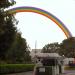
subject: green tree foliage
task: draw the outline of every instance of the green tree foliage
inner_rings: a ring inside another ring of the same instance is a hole
[[[15,4],[15,1],[13,0],[0,0],[0,10],[2,8],[6,8]]]
[[[60,48],[60,45],[56,42],[57,43],[53,43],[45,45],[42,50],[43,53],[55,53],[56,52],[57,54]]]
[[[30,52],[28,48],[26,40],[23,38],[22,38],[20,33],[17,33],[16,36],[16,38],[11,48],[8,52],[7,55],[8,53],[7,58],[10,63],[25,63],[31,61]],[[11,61],[11,59],[12,59],[12,60]]]
[[[67,57],[75,57],[75,37],[73,37],[63,40],[61,44],[60,43],[60,48],[61,48],[59,52],[60,55],[63,55]]]
[[[11,15],[4,14],[4,9],[14,4],[14,1],[10,1],[9,3],[9,0],[0,0],[0,59],[3,60],[5,59],[6,54],[7,50],[11,47],[12,43],[14,40],[16,32],[16,28],[14,24],[14,19],[13,21],[14,17],[15,16]]]
[[[15,5],[15,1],[13,0],[0,0],[0,60],[3,61],[7,62],[8,63],[25,63],[30,61],[31,59],[30,54],[29,56],[30,52],[29,49],[27,45],[26,39],[22,38],[21,34],[18,32],[15,26],[17,21],[16,20],[14,16],[14,15],[9,14],[5,12],[4,11],[5,8],[9,8],[8,7],[13,5],[14,3]]]

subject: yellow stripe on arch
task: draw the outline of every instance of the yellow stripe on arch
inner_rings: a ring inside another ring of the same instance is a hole
[[[8,13],[10,14],[14,14],[20,12],[32,12],[40,14],[48,18],[54,22],[55,24],[56,22],[56,25],[60,26],[58,27],[61,28],[62,32],[63,31],[67,38],[72,37],[72,34],[71,33],[65,25],[55,16],[49,12],[39,8],[33,7],[29,7],[23,6],[25,7],[18,7],[7,10]]]

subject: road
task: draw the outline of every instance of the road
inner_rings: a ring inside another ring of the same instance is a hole
[[[33,71],[29,71],[31,72],[27,72],[19,73],[7,74],[8,75],[33,75]],[[75,75],[75,70],[69,71],[68,69],[67,72],[66,70],[64,74],[60,74],[63,75]]]
[[[33,75],[33,72],[31,71],[29,72],[18,73],[8,74],[5,75]]]
[[[65,74],[61,74],[64,75],[75,75],[75,70],[67,70],[66,69]]]

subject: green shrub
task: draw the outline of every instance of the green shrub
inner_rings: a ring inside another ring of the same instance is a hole
[[[34,67],[34,64],[1,64],[0,67],[0,74],[4,73],[2,74],[7,73],[14,73],[21,72],[32,71]]]
[[[68,70],[75,70],[75,66],[65,66],[65,68],[63,69]]]

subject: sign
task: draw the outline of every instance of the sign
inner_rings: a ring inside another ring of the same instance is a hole
[[[45,72],[45,68],[39,68],[39,72]]]

